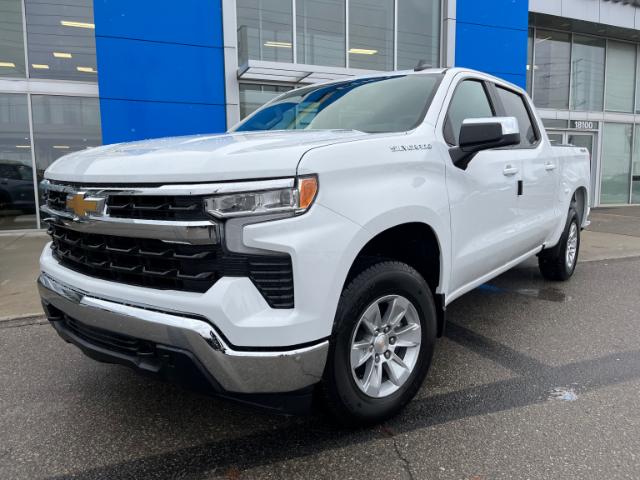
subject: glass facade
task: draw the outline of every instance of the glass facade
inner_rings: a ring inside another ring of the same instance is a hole
[[[394,66],[393,50],[394,46],[394,0],[349,0],[349,29],[350,33],[349,44],[349,67],[374,70],[393,70]]]
[[[541,30],[537,30],[534,47],[535,51],[533,80],[534,92],[533,96],[538,107],[546,108],[567,109],[569,105],[569,82],[571,46],[569,33]]]
[[[634,108],[634,98],[636,62],[636,46],[633,44],[610,41],[609,40],[607,50],[605,109],[608,111],[621,112],[633,112]]]
[[[630,165],[631,157],[633,124],[604,123],[603,136],[601,174],[601,189],[600,200],[602,204],[620,204],[629,203],[630,181]]]
[[[87,84],[97,83],[93,6],[93,0],[53,0],[46,2],[35,0],[0,0],[0,79],[16,78],[28,81],[24,91],[16,93],[13,86],[7,91],[0,90],[0,230],[10,230],[38,228],[38,214],[39,196],[33,190],[42,179],[44,170],[59,157],[70,152],[101,144],[99,102],[97,97],[86,98]],[[46,94],[29,94],[31,78],[37,81],[39,90]],[[63,96],[55,91],[65,91]]]
[[[293,21],[292,14],[293,10],[291,0],[237,0],[238,44],[241,58],[249,58],[259,60],[293,62]]]
[[[36,203],[34,193],[34,185],[31,149],[31,137],[29,129],[28,112],[28,100],[27,95],[19,94],[0,94],[0,230],[10,230],[36,227]]]
[[[606,43],[604,39],[579,35],[575,35],[572,48],[571,103],[571,109],[579,111],[602,111],[604,103],[605,58],[605,47]]]
[[[241,65],[248,59],[327,66],[357,68],[384,71],[398,69],[413,68],[421,59],[436,67],[440,65],[440,48],[441,0],[236,0],[239,60]]]
[[[93,2],[86,0],[55,0],[44,3],[39,0],[25,0],[25,5],[30,76],[34,78],[58,79],[97,82],[95,42],[93,15]]]
[[[431,2],[423,0],[403,0],[397,4],[398,27],[397,36],[397,69],[410,69],[415,67],[418,61],[422,59],[435,68],[439,66],[440,35],[440,28],[441,20],[440,15],[439,2]]]
[[[22,15],[22,0],[0,0],[0,77],[8,76],[15,77],[25,77],[25,64],[24,45]]]
[[[529,30],[529,44],[527,74],[527,90],[532,93],[534,103],[538,108],[569,112],[570,120],[543,119],[545,127],[565,131],[551,133],[550,138],[555,141],[574,142],[579,136],[577,130],[592,130],[586,137],[591,144],[592,157],[597,159],[592,165],[593,181],[596,187],[596,204],[617,204],[640,203],[640,122],[634,123],[630,114],[640,113],[640,44],[583,34],[537,28]],[[582,112],[598,112],[603,121],[595,121],[591,115]]]
[[[296,0],[297,50],[297,63],[332,66],[344,66],[346,55],[346,27],[345,23],[346,5],[345,0]]]

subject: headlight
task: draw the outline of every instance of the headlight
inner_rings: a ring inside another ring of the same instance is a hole
[[[255,215],[274,214],[280,213],[284,216],[300,214],[305,212],[312,204],[318,191],[318,181],[316,175],[295,178],[249,182],[238,184],[238,191],[223,193],[205,199],[205,206],[208,213],[220,218],[226,218]]]

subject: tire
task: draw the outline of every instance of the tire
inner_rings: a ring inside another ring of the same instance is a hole
[[[558,245],[550,249],[542,251],[538,256],[539,269],[544,278],[554,281],[567,281],[573,274],[577,264],[580,245],[580,222],[579,217],[573,205],[569,210],[566,225]]]
[[[437,328],[435,304],[429,286],[416,270],[404,263],[393,261],[381,261],[365,269],[352,279],[344,289],[339,302],[326,366],[321,385],[321,392],[330,411],[341,423],[354,426],[378,423],[398,413],[417,393],[428,371],[434,350]],[[354,355],[358,361],[368,355],[372,356],[362,365],[354,370]],[[385,319],[394,327],[384,331]],[[367,324],[363,321],[365,312],[371,321]],[[365,347],[353,350],[352,345],[357,344]],[[374,334],[373,326],[379,327],[379,334]],[[376,394],[377,377],[381,382]],[[366,392],[367,378],[372,379]],[[380,317],[375,317],[376,308],[380,313]]]

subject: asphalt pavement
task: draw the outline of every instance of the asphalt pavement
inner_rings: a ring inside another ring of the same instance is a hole
[[[237,479],[287,478],[466,479],[640,479],[640,256],[580,262],[573,278],[566,284],[543,281],[534,262],[527,262],[457,300],[449,308],[447,336],[439,341],[431,371],[419,394],[402,414],[378,427],[352,431],[341,428],[319,413],[294,418],[274,415],[151,380],[122,367],[96,363],[57,337],[52,328],[40,316],[0,321],[0,478],[214,478]],[[640,216],[628,209],[620,223],[631,230],[612,234],[636,239],[634,221],[640,233]],[[614,245],[608,255],[624,257]],[[594,218],[594,227],[609,221]]]

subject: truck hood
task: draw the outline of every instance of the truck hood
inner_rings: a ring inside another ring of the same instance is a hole
[[[155,183],[202,182],[292,176],[296,174],[297,166],[303,154],[313,148],[372,136],[366,133],[350,130],[318,130],[314,131],[272,131],[174,137],[103,146],[69,154],[57,160],[45,171],[45,177],[52,180],[77,183]]]

